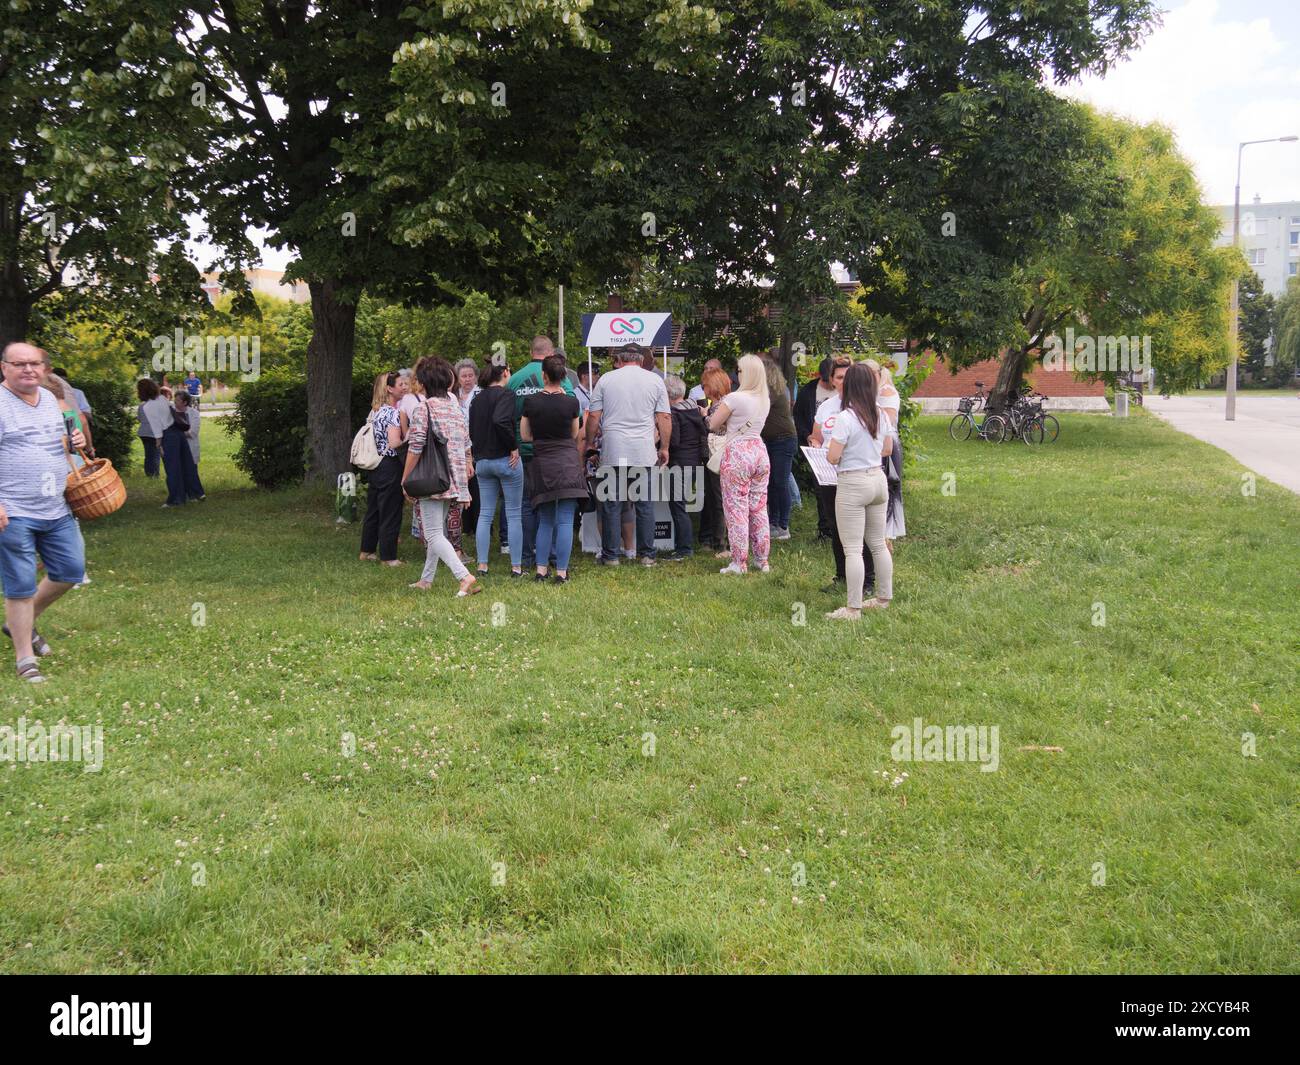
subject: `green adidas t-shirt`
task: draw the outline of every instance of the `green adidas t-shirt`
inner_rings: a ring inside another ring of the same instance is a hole
[[[525,400],[530,396],[542,391],[545,383],[542,368],[542,360],[533,360],[510,377],[506,387],[515,395],[515,420],[516,438],[521,456],[531,458],[533,454],[533,444],[524,442],[519,438],[519,428]],[[566,393],[570,395],[574,394],[573,386],[566,375],[563,385]]]

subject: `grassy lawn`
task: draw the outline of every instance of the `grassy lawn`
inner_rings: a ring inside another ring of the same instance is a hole
[[[255,492],[229,462],[231,444],[210,419],[202,426],[207,503],[164,512],[162,485],[132,473],[128,507],[86,530],[92,585],[66,596],[41,627],[56,649],[40,690],[4,682],[0,722],[103,723],[106,758],[97,775],[74,764],[0,765],[0,972],[344,971],[1297,971],[1300,957],[1297,806],[1300,499],[1264,481],[1245,499],[1236,462],[1152,419],[1061,415],[1061,441],[1043,449],[950,442],[946,415],[923,420],[923,450],[906,486],[910,537],[898,545],[895,607],[854,626],[824,621],[831,552],[812,543],[816,507],[807,499],[790,543],[776,545],[772,575],[723,580],[712,557],[649,571],[580,564],[568,588],[507,583],[499,554],[485,595],[457,602],[447,573],[424,595],[407,589],[414,565],[396,572],[356,562],[358,528],[337,526],[323,494]],[[891,760],[891,728],[919,717],[927,724],[999,726],[1001,766]],[[1244,732],[1254,733],[1258,757],[1242,756]]]

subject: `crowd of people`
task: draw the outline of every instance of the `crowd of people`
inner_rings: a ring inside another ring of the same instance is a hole
[[[817,376],[792,395],[779,366],[768,354],[741,356],[733,376],[711,359],[695,387],[657,369],[649,351],[632,343],[613,352],[614,369],[595,374],[584,361],[572,369],[547,336],[537,336],[531,346],[531,361],[513,373],[499,361],[450,363],[436,355],[376,377],[369,424],[380,463],[371,472],[359,559],[400,567],[397,551],[405,502],[413,503],[412,535],[427,549],[423,571],[412,588],[431,589],[440,562],[451,570],[460,598],[478,593],[489,570],[493,523],[512,578],[566,584],[583,512],[595,512],[600,541],[596,564],[657,566],[655,493],[643,490],[651,482],[675,486],[666,500],[674,537],[669,561],[689,559],[698,548],[715,551],[724,577],[771,571],[771,541],[789,540],[792,508],[801,502],[793,468],[799,446],[824,447],[837,484],[817,487],[818,541],[829,541],[836,572],[825,590],[845,595],[845,605],[826,615],[837,620],[859,619],[863,610],[884,610],[892,599],[893,541],[905,534],[901,488],[902,453],[898,430],[900,399],[889,370],[872,360],[825,359]],[[429,447],[448,487],[434,495],[412,496],[405,487]]]

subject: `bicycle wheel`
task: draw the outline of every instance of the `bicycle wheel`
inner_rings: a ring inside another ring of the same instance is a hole
[[[1028,445],[1034,446],[1042,444],[1044,439],[1044,427],[1041,421],[1037,419],[1025,420],[1021,428],[1020,438]]]
[[[973,421],[968,414],[958,413],[950,420],[948,431],[953,440],[962,441],[968,440],[974,427]]]
[[[980,427],[980,438],[986,441],[994,443],[1001,443],[1007,431],[1007,420],[1001,415],[993,414],[986,417]]]
[[[1041,419],[1041,423],[1044,433],[1044,438],[1045,442],[1055,442],[1059,434],[1059,424],[1056,418],[1049,414],[1044,414]]]

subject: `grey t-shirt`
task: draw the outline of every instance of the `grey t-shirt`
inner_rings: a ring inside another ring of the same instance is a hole
[[[5,386],[0,385],[0,502],[9,516],[41,520],[55,520],[71,514],[63,496],[69,469],[63,444],[64,425],[58,400],[46,389],[38,388],[39,402],[33,407]]]
[[[655,413],[670,414],[670,407],[664,381],[656,374],[634,365],[626,365],[600,377],[591,396],[590,411],[602,411],[600,426],[602,437],[601,461],[603,465],[655,466],[657,462],[655,443]]]

